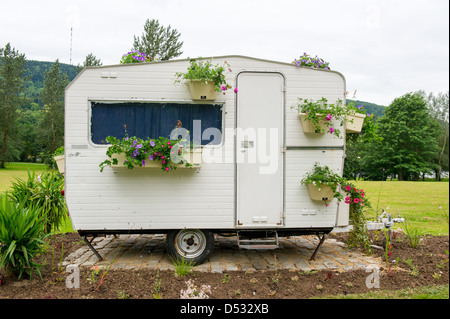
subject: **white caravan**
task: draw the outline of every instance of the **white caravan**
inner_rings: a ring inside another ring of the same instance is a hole
[[[291,63],[278,62],[242,56],[221,56],[203,59],[219,64],[226,61],[232,70],[225,77],[236,89],[217,94],[216,101],[193,100],[186,87],[175,83],[175,72],[185,72],[189,64],[189,59],[93,67],[86,67],[66,88],[65,103],[65,194],[72,225],[93,249],[86,238],[109,234],[155,233],[166,234],[167,246],[171,254],[199,263],[203,262],[211,251],[214,243],[214,234],[235,234],[241,247],[249,247],[258,240],[264,244],[271,239],[276,246],[279,236],[317,234],[323,241],[328,233],[334,229],[348,226],[348,206],[333,199],[327,207],[321,202],[311,200],[306,186],[299,182],[317,161],[342,175],[345,153],[345,139],[329,134],[313,135],[304,133],[297,111],[290,109],[300,98],[319,100],[324,96],[331,104],[342,99],[345,104],[346,86],[344,75],[336,71],[297,66]],[[180,123],[191,136],[196,136],[201,145],[201,159],[191,168],[181,168],[168,172],[149,166],[128,169],[124,167],[107,167],[100,173],[99,164],[105,160],[108,147],[104,139],[110,135],[123,138],[126,131],[129,135],[154,138],[165,136]]]

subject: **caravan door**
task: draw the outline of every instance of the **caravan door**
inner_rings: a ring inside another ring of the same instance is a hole
[[[284,171],[284,91],[284,78],[280,73],[264,72],[241,72],[237,78],[237,84],[238,90],[236,108],[236,204],[236,222],[238,227],[270,227],[283,225],[284,197],[283,185]]]

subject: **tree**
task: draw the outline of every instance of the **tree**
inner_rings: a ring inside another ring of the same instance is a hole
[[[40,95],[44,105],[41,123],[40,124],[39,135],[46,153],[53,154],[57,148],[63,145],[64,127],[64,98],[65,88],[68,83],[68,78],[66,73],[62,73],[60,69],[60,65],[57,59],[50,69],[45,73],[44,86]]]
[[[436,175],[436,179],[440,181],[441,177],[442,170],[449,170],[449,94],[448,90],[445,94],[441,92],[435,95],[431,92],[428,96],[428,102],[429,108],[431,115],[438,123],[440,127],[440,133],[437,138],[440,151],[435,157],[438,168],[435,171]]]
[[[429,113],[425,96],[419,92],[414,93],[409,93],[393,101],[390,106],[386,108],[384,116],[379,119],[377,123],[377,133],[383,140],[379,143],[372,143],[368,146],[362,160],[362,166],[370,178],[379,179],[384,170],[387,175],[392,174],[398,175],[398,180],[418,179],[420,175],[432,171],[436,166],[432,160],[439,150],[436,137],[439,133],[439,127],[436,121],[431,117]]]
[[[83,65],[78,65],[77,68],[77,73],[79,73],[84,67],[93,66],[100,66],[102,65],[101,60],[96,58],[92,53],[89,53],[86,57],[85,62],[84,60]]]
[[[24,101],[22,96],[25,80],[25,75],[26,71],[25,67],[26,63],[25,55],[18,52],[8,43],[5,47],[0,49],[0,134],[1,139],[0,143],[1,147],[0,160],[0,168],[4,168],[7,157],[14,157],[12,153],[18,149],[11,147],[8,143],[10,138],[14,138],[17,136],[11,134],[13,131],[17,117],[17,111],[20,105]]]
[[[163,60],[168,60],[182,54],[181,48],[184,43],[179,41],[180,33],[175,29],[171,29],[171,26],[165,27],[161,26],[158,20],[153,19],[151,20],[147,19],[144,26],[144,31],[141,37],[134,36],[134,42],[132,50],[138,50],[151,57],[152,60],[158,59]]]

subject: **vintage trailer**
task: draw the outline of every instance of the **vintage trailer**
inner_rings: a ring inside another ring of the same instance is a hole
[[[67,87],[65,98],[65,196],[73,227],[85,238],[108,234],[156,233],[166,234],[167,248],[172,255],[201,263],[213,249],[214,235],[236,235],[240,246],[247,248],[256,243],[267,245],[270,240],[276,246],[279,236],[317,234],[323,243],[326,235],[334,229],[348,226],[348,206],[332,199],[327,207],[323,202],[311,200],[307,188],[299,182],[317,161],[342,175],[345,152],[345,138],[338,138],[330,134],[308,134],[303,132],[298,112],[290,108],[299,98],[318,99],[325,97],[331,104],[340,99],[345,102],[346,85],[344,76],[337,71],[299,67],[293,64],[242,56],[220,56],[204,59],[220,64],[226,61],[232,70],[226,74],[227,81],[237,88],[237,94],[233,89],[217,94],[215,101],[193,100],[186,86],[175,83],[175,72],[185,72],[189,64],[189,59],[118,65],[85,68]],[[100,173],[99,164],[105,160],[108,144],[104,141],[108,135],[123,138],[125,134],[146,138],[169,137],[171,130],[181,124],[188,134],[187,139],[199,141],[201,160],[196,160],[192,168],[180,167],[174,171],[166,172],[151,165],[129,169],[122,167],[107,167]]]

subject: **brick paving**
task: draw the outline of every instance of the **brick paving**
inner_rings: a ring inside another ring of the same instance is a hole
[[[381,267],[382,259],[365,255],[355,250],[347,248],[345,244],[334,239],[326,239],[316,255],[315,261],[310,259],[319,241],[316,236],[304,236],[283,238],[279,239],[280,248],[268,250],[245,249],[239,248],[235,237],[225,237],[217,236],[214,250],[207,261],[200,265],[195,266],[194,270],[202,272],[216,272],[262,270],[284,269],[301,271],[324,270],[328,269],[341,272],[375,266]],[[166,270],[174,268],[166,251],[165,235],[149,235],[143,234],[141,235],[126,235],[98,237],[91,242],[94,247],[103,258],[100,262],[97,257],[86,245],[69,255],[64,261],[64,266],[71,264],[81,267],[108,266],[112,269],[138,269],[142,268]]]

